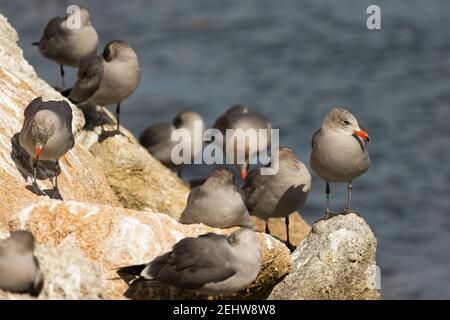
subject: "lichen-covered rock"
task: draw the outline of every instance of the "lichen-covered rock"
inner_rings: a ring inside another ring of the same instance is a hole
[[[121,134],[114,134],[114,118],[111,113],[99,107],[85,106],[83,108],[87,122],[87,129],[78,137],[77,142],[85,146],[103,165],[103,170],[113,190],[124,207],[137,210],[147,210],[166,213],[178,220],[186,204],[189,190],[177,176],[149,154],[125,128],[121,128]]]
[[[291,244],[297,246],[309,233],[311,229],[310,225],[297,213],[295,213],[290,215],[289,231]],[[285,218],[273,218],[269,220],[269,224],[270,234],[274,237],[282,241],[286,241],[286,231]],[[265,222],[262,220],[252,215],[252,220],[255,221],[255,225],[254,229],[260,232],[265,232]]]
[[[105,293],[105,286],[100,267],[94,262],[86,258],[84,254],[77,246],[73,244],[73,238],[67,237],[60,245],[55,247],[39,246],[35,249],[35,254],[39,260],[41,269],[45,276],[44,285],[43,289],[38,299],[93,300],[102,299]]]
[[[58,246],[70,237],[75,245],[91,260],[96,262],[101,268],[106,288],[105,298],[112,299],[134,298],[138,299],[177,298],[187,298],[192,297],[192,293],[184,293],[177,290],[169,290],[149,291],[147,286],[144,291],[130,289],[126,282],[118,277],[115,269],[122,266],[145,263],[150,261],[159,255],[170,250],[173,245],[184,237],[201,235],[208,232],[223,233],[230,233],[233,229],[224,230],[212,228],[202,225],[186,225],[180,224],[166,214],[143,212],[103,205],[98,205],[69,201],[44,200],[11,216],[9,224],[10,230],[25,229],[30,230],[35,236],[38,244],[48,246]],[[267,235],[259,234],[261,244],[263,252],[263,262],[260,274],[251,287],[234,298],[250,298],[255,299],[267,297],[274,285],[282,279],[290,270],[290,256],[287,247],[277,240]]]
[[[353,213],[346,215],[339,215],[327,220],[322,220],[314,224],[311,232],[292,255],[292,272],[273,289],[269,299],[379,299],[380,295],[376,288],[376,263],[375,259],[376,249],[376,239],[370,228],[361,217]]]

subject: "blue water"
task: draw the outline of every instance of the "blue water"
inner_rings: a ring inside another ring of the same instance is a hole
[[[382,270],[382,295],[388,299],[411,298],[450,298],[450,146],[450,2],[446,0],[426,1],[415,0],[379,1],[352,0],[344,1],[291,0],[279,1],[266,0],[134,1],[81,1],[91,9],[93,23],[101,38],[101,47],[112,39],[121,39],[130,43],[139,54],[143,73],[141,86],[123,105],[123,124],[137,135],[149,124],[170,119],[184,108],[195,108],[203,115],[209,125],[227,108],[236,103],[248,104],[272,119],[274,127],[280,129],[281,144],[292,147],[300,158],[308,162],[311,136],[319,126],[324,115],[334,106],[345,106],[354,113],[373,139],[370,150],[373,166],[367,173],[354,182],[354,208],[361,213],[371,226],[378,240],[377,260]],[[60,85],[59,70],[55,64],[41,57],[30,43],[39,39],[43,27],[50,17],[63,14],[69,1],[18,1],[0,0],[0,11],[7,16],[18,31],[25,56],[35,67],[39,75],[53,84]],[[312,191],[301,214],[312,223],[321,216],[324,209],[324,184],[314,176]],[[369,4],[380,4],[382,13],[382,31],[370,31],[365,27],[366,9]],[[345,185],[332,185],[332,205],[335,210],[345,206]],[[188,168],[186,178],[198,177],[205,173],[205,168]],[[71,69],[68,83],[73,82],[75,70]]]

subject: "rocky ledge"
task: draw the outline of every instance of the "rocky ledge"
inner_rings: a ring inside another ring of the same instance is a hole
[[[178,177],[152,157],[138,143],[131,133],[122,127],[123,135],[108,135],[108,131],[115,120],[112,114],[99,108],[85,108],[70,104],[74,115],[73,130],[76,137],[76,146],[60,160],[59,185],[58,193],[51,190],[52,169],[45,163],[40,166],[39,186],[47,195],[39,195],[30,186],[31,170],[27,156],[18,144],[18,136],[23,120],[23,112],[28,103],[37,96],[42,96],[44,100],[64,98],[37,75],[33,68],[23,57],[22,50],[17,46],[18,34],[0,13],[0,138],[0,192],[2,199],[0,210],[0,238],[5,238],[13,230],[28,229],[35,235],[37,242],[36,252],[45,276],[45,285],[39,299],[162,299],[166,298],[193,299],[205,298],[192,293],[151,283],[141,282],[129,285],[128,280],[119,277],[114,269],[127,265],[144,263],[169,250],[173,244],[185,237],[198,235],[209,232],[228,233],[234,231],[214,229],[201,225],[181,225],[177,220],[186,203],[189,190]],[[311,227],[295,214],[290,225],[294,243],[300,243],[298,248],[291,257],[289,251],[277,238],[284,239],[283,221],[277,219],[270,224],[276,238],[258,232],[263,254],[262,271],[250,288],[231,296],[214,297],[220,299],[354,299],[373,299],[379,297],[378,292],[369,285],[372,274],[368,271],[375,263],[376,240],[364,220],[354,215],[343,216],[320,222]],[[0,299],[32,299],[28,296],[0,292]],[[263,230],[263,222],[257,221],[257,230]]]

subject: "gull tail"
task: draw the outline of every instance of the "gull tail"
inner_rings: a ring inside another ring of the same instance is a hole
[[[60,94],[67,98],[68,98],[73,88],[70,88],[60,91]],[[71,102],[75,103],[74,101]]]
[[[146,266],[146,264],[143,264],[139,265],[135,265],[118,268],[116,269],[118,274],[121,275],[135,276],[139,276]]]

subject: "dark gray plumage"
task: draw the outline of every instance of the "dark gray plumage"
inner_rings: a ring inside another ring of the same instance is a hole
[[[238,167],[243,181],[246,178],[250,159],[260,152],[265,151],[270,148],[271,140],[270,130],[272,129],[272,125],[269,119],[257,111],[250,109],[242,105],[237,105],[227,110],[222,116],[217,119],[213,126],[213,128],[220,130],[225,138],[226,129],[240,129],[244,130],[253,129],[267,129],[268,133],[267,137],[264,137],[264,141],[258,141],[256,145],[251,145],[247,143],[243,144],[245,146],[243,150],[238,149],[237,139],[231,139],[228,142],[224,137],[224,153],[226,153],[227,144],[231,144],[234,149],[235,162]],[[237,152],[245,152],[245,163],[241,164],[237,164]]]
[[[36,171],[39,160],[56,160],[55,166],[58,166],[58,159],[70,150],[74,145],[74,137],[72,131],[72,109],[66,101],[49,101],[43,102],[41,96],[31,101],[24,111],[24,123],[21,131],[19,135],[19,142],[21,146],[28,154],[32,163],[34,171],[34,182],[36,185]]]
[[[133,93],[137,88],[140,82],[140,70],[138,57],[134,50],[125,42],[119,40],[115,40],[108,43],[105,47],[102,57],[98,57],[90,56],[82,61],[78,75],[78,79],[67,98],[76,103],[88,102],[94,105],[107,106],[107,105],[116,104],[117,130],[119,132],[121,103]]]
[[[348,200],[346,213],[351,211],[351,203],[352,181],[367,171],[371,164],[368,153],[367,143],[370,139],[367,133],[360,127],[356,118],[347,110],[340,108],[334,108],[328,113],[324,119],[321,128],[314,135],[312,141],[312,151],[310,157],[310,164],[315,173],[326,182],[326,195],[327,199],[326,214],[331,213],[329,209],[330,182],[348,182]]]
[[[0,241],[0,289],[14,293],[27,293],[33,296],[37,297],[40,293],[43,287],[44,281],[44,277],[39,267],[38,259],[33,254],[35,243],[34,235],[27,231],[17,231],[12,233],[10,238]]]
[[[178,114],[172,122],[173,123],[158,123],[146,129],[139,137],[140,144],[147,149],[150,154],[169,168],[176,168],[180,177],[181,175],[182,164],[175,164],[172,160],[172,150],[179,142],[171,140],[171,136],[174,131],[178,129],[184,129],[188,131],[191,137],[192,145],[186,141],[180,142],[186,145],[182,147],[186,150],[191,149],[191,155],[190,159],[192,162],[196,155],[202,151],[202,142],[204,127],[204,123],[202,117],[196,112],[190,110],[186,110]],[[200,127],[201,132],[198,132],[196,136],[194,132],[196,121]]]
[[[300,209],[303,205],[309,192],[311,185],[311,176],[306,166],[295,156],[290,148],[285,147],[281,147],[273,156],[273,161],[277,162],[278,166],[278,171],[272,175],[261,175],[261,168],[257,168],[251,171],[248,176],[243,187],[246,196],[248,209],[250,213],[266,221],[266,231],[269,232],[267,222],[269,218],[273,218],[282,217],[286,218],[287,245],[291,247],[289,235],[289,215]]]
[[[80,7],[80,29],[71,28],[67,23],[69,19],[74,19],[75,11],[65,17],[56,17],[51,19],[45,28],[42,36],[40,40],[33,44],[38,45],[40,53],[45,57],[58,63],[60,66],[63,90],[64,88],[64,71],[63,66],[66,65],[73,67],[77,67],[85,57],[96,54],[98,43],[98,36],[90,20],[90,15],[87,8]]]
[[[118,274],[126,274],[139,275],[141,279],[154,280],[181,288],[195,291],[203,294],[214,295],[236,292],[247,287],[256,279],[261,267],[261,250],[256,234],[252,230],[243,228],[238,230],[227,236],[210,233],[194,238],[187,238],[183,239],[173,246],[172,250],[158,257],[146,265],[124,267],[118,270]]]
[[[200,186],[194,188],[190,192],[187,205],[180,217],[180,222],[187,224],[202,223],[211,227],[224,228],[228,228],[238,226],[247,227],[251,227],[255,224],[250,218],[248,211],[245,204],[245,196],[240,188],[235,184],[234,175],[231,171],[225,168],[216,168],[210,172],[205,182]]]

